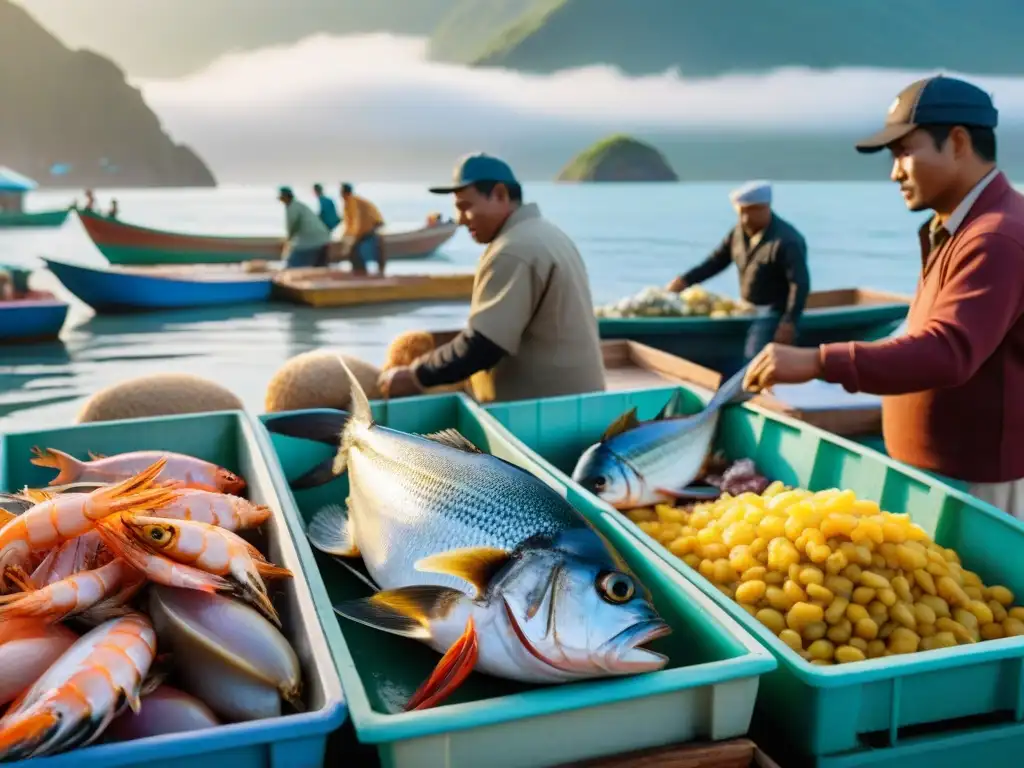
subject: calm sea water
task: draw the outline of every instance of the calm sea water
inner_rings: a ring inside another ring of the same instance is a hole
[[[275,305],[128,316],[95,316],[89,308],[73,299],[47,271],[33,276],[33,287],[53,290],[73,302],[60,344],[0,347],[0,430],[25,429],[70,423],[85,398],[104,387],[130,377],[173,370],[211,377],[237,393],[251,410],[262,411],[265,388],[274,371],[291,356],[319,347],[332,347],[379,364],[391,338],[409,329],[445,330],[460,327],[467,315],[468,304],[404,305],[328,310]],[[661,284],[705,256],[735,221],[727,199],[730,184],[654,185],[581,185],[529,184],[528,197],[575,239],[587,262],[596,303],[610,302],[650,285]],[[894,184],[777,184],[775,195],[777,212],[800,228],[807,240],[814,289],[862,286],[911,293],[920,264],[914,231],[924,215],[907,213]],[[227,188],[216,190],[100,191],[98,203],[105,209],[111,197],[119,199],[122,220],[155,227],[215,234],[283,234],[283,213],[272,188]],[[96,266],[106,263],[74,217],[59,231],[0,232],[0,262],[34,265],[43,254]],[[449,200],[428,195],[424,185],[364,184],[359,191],[376,202],[391,224],[419,224],[433,209],[448,212]],[[436,258],[394,270],[421,272],[472,269],[482,249],[462,230]],[[34,193],[28,205],[33,210],[70,203],[75,193]],[[738,278],[732,269],[707,284],[711,290],[735,296]]]

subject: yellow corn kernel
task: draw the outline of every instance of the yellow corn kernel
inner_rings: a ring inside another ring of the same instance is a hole
[[[736,600],[741,603],[750,604],[756,603],[765,595],[767,588],[765,582],[758,580],[754,580],[741,583],[736,589]]]
[[[927,604],[923,602],[918,602],[913,605],[913,610],[917,625],[934,625],[937,618],[935,611]]]
[[[936,617],[945,617],[949,618],[951,615],[951,610],[949,604],[942,598],[935,595],[927,594],[923,594],[918,601],[923,604],[928,606],[935,613]]]
[[[894,589],[889,588],[879,589],[876,596],[877,600],[887,607],[890,608],[898,602],[898,597]]]
[[[1024,635],[1024,622],[1017,618],[1011,616],[1004,621],[1002,625],[1006,636],[1009,637]]]
[[[951,633],[959,643],[971,643],[975,642],[973,635],[968,629],[951,618],[938,617],[935,625],[941,635],[945,632]]]
[[[803,641],[799,633],[791,629],[784,629],[778,635],[780,640],[794,650],[799,651],[803,649]]]
[[[806,602],[808,598],[805,591],[794,581],[790,579],[784,583],[783,590],[793,603]]]
[[[958,644],[956,636],[952,632],[946,631],[939,631],[934,637],[936,648],[954,647]]]
[[[727,559],[729,554],[729,550],[722,542],[715,542],[710,544],[702,545],[698,542],[697,546],[704,558],[714,560]]]
[[[830,574],[826,578],[824,584],[835,595],[844,597],[848,599],[851,597],[855,585],[852,581],[844,576]]]
[[[992,640],[1001,638],[1005,636],[1005,631],[1003,626],[999,623],[992,622],[984,624],[980,627],[980,634],[983,639],[988,640]]]
[[[985,596],[987,600],[993,600],[1005,607],[1012,605],[1014,599],[1014,595],[1006,586],[995,585],[990,587],[986,591]]]
[[[896,627],[888,639],[887,648],[895,654],[907,654],[917,652],[921,640],[920,636],[912,630],[906,627]]]
[[[809,645],[807,650],[813,659],[826,660],[831,661],[835,652],[835,647],[832,642],[826,639],[819,639],[814,641]]]
[[[870,571],[864,571],[861,576],[860,583],[863,586],[879,590],[892,588],[889,580],[877,574]]]
[[[828,573],[834,575],[840,573],[848,564],[845,554],[841,551],[835,551],[835,547],[830,547],[831,553],[825,563],[825,568]]]
[[[843,618],[841,621],[829,627],[826,633],[827,638],[837,644],[846,644],[853,635],[853,627],[851,623],[848,619]]]
[[[762,608],[756,612],[755,617],[772,632],[777,635],[785,629],[786,629],[785,618],[781,612],[772,608]]]
[[[892,609],[890,613],[892,619],[907,628],[916,630],[917,622],[914,610],[905,603],[898,603]]]
[[[805,590],[809,598],[824,605],[828,605],[833,601],[834,597],[830,590],[823,586],[813,583],[806,586]]]
[[[846,617],[855,624],[860,620],[869,618],[869,614],[865,606],[851,602],[846,609]]]
[[[866,605],[874,600],[876,592],[873,588],[860,586],[855,588],[851,598],[852,602],[862,605]]]
[[[684,511],[676,507],[665,504],[657,504],[654,509],[658,519],[664,523],[678,523],[682,524],[685,521],[686,515]]]
[[[798,631],[808,624],[815,622],[822,621],[824,614],[822,607],[811,603],[803,602],[797,602],[793,606],[787,613],[786,618],[787,627]]]
[[[702,558],[698,555],[694,553],[691,553],[686,555],[682,558],[685,563],[690,567],[696,570],[699,570],[699,565],[703,562]]]
[[[884,655],[886,651],[886,646],[885,641],[878,639],[867,642],[867,647],[866,654],[867,658],[878,658]]]
[[[891,584],[899,599],[908,603],[913,602],[913,597],[911,593],[911,587],[910,583],[906,577],[902,575],[898,575],[891,580]]]
[[[982,625],[994,622],[994,615],[990,608],[983,602],[979,600],[974,600],[967,606],[967,610],[971,612],[977,619],[979,625]]]
[[[852,637],[847,645],[857,648],[866,654],[868,649],[868,641],[860,637]]]
[[[865,617],[854,622],[853,630],[855,636],[867,641],[875,639],[878,635],[879,627],[871,618]]]
[[[825,610],[825,620],[830,624],[834,625],[845,619],[847,608],[850,602],[847,598],[840,596],[836,596],[833,601],[829,604]]]

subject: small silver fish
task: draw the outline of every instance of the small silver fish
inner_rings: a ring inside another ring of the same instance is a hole
[[[690,486],[698,477],[710,453],[716,433],[720,408],[741,396],[745,367],[722,385],[702,412],[688,416],[677,415],[680,402],[678,392],[652,421],[640,423],[635,407],[624,414],[609,426],[599,442],[589,447],[581,456],[572,474],[573,480],[615,508],[622,510],[645,507],[678,499],[718,495],[718,489],[701,489]]]
[[[525,470],[481,451],[454,429],[424,437],[403,433],[374,424],[365,394],[348,369],[355,411],[351,416],[336,411],[334,426],[311,423],[307,433],[338,436],[342,418],[341,445],[334,462],[334,473],[349,472],[348,510],[336,504],[320,510],[311,522],[307,534],[316,548],[339,557],[361,556],[372,579],[383,589],[372,596],[334,607],[346,618],[395,634],[417,639],[445,655],[431,676],[407,704],[407,710],[433,706],[452,692],[473,669],[505,678],[534,683],[552,683],[657,670],[666,666],[667,657],[639,646],[670,632],[651,604],[647,592],[587,521],[559,494]],[[301,435],[303,419],[324,419],[324,412],[267,419],[267,428],[283,434]]]

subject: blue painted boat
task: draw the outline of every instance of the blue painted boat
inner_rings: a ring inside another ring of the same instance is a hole
[[[70,292],[99,313],[123,313],[262,302],[269,300],[272,284],[270,274],[247,274],[237,270],[183,270],[171,271],[122,269],[114,267],[101,268],[84,266],[45,258],[46,266]]]
[[[0,344],[37,342],[57,339],[68,314],[68,304],[47,293],[34,292],[25,296],[7,301],[0,301]]]
[[[64,224],[70,213],[70,208],[27,212],[0,212],[0,229],[11,228],[58,228]]]

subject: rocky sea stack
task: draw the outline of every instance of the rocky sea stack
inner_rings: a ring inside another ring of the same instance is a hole
[[[557,176],[557,181],[570,182],[676,182],[680,179],[663,154],[654,147],[626,135],[617,135],[598,142],[574,157]]]

